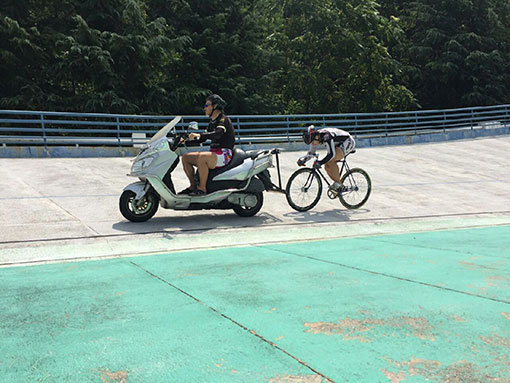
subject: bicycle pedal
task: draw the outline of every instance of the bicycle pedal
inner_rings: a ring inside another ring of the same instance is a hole
[[[334,199],[338,198],[338,192],[336,190],[332,189],[328,189],[327,194],[330,199]]]

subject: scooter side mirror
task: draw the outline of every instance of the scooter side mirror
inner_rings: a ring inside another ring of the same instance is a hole
[[[189,123],[188,128],[190,130],[198,130],[198,122],[194,121],[193,121]]]

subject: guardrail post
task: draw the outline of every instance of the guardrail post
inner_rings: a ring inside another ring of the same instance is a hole
[[[117,137],[119,149],[121,147],[120,134],[120,123],[118,115],[116,118],[117,133]]]
[[[357,130],[358,122],[357,115],[353,116],[355,117],[354,135],[355,139],[357,139]]]
[[[385,135],[387,138],[388,134],[388,115],[386,112],[385,117]]]
[[[474,122],[473,124],[474,116],[474,111],[475,110],[471,109],[471,130],[474,130]]]
[[[446,116],[446,112],[443,111],[443,133],[445,133]]]
[[[415,125],[414,134],[417,135],[417,129],[418,123],[417,112],[415,112]]]
[[[44,116],[41,112],[40,118],[41,122],[41,125],[43,137],[44,148],[47,149],[47,140],[45,128]]]
[[[286,117],[287,127],[287,140],[290,145],[290,126],[289,119],[290,118]]]
[[[238,116],[236,120],[237,124],[237,130],[238,142],[240,143],[241,138],[240,137],[240,129],[241,131],[240,123],[240,119]]]

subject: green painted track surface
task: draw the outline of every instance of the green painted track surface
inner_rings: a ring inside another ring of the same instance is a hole
[[[150,256],[0,269],[0,382],[287,382],[510,382],[510,225],[481,228],[353,238],[161,254]]]

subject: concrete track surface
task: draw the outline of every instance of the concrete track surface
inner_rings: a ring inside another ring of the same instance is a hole
[[[149,222],[136,224],[124,220],[117,208],[123,187],[134,180],[126,175],[130,167],[129,158],[33,159],[0,159],[0,337],[0,382],[278,382],[510,382],[510,165],[510,136],[501,137],[418,145],[363,148],[349,158],[349,166],[364,168],[372,178],[372,195],[364,207],[349,211],[324,194],[317,207],[303,214],[291,209],[282,193],[266,193],[262,211],[253,218],[240,218],[232,211],[187,211],[160,210]],[[295,161],[302,153],[284,151],[280,157],[283,185],[297,167]],[[187,186],[180,165],[173,175],[177,190]]]

